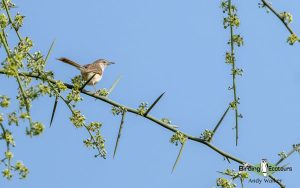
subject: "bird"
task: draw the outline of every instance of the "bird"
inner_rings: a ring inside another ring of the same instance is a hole
[[[96,92],[95,84],[96,84],[102,79],[104,71],[107,67],[108,66],[116,63],[103,59],[98,59],[92,63],[90,64],[83,65],[83,66],[65,57],[59,57],[61,58],[57,58],[57,60],[70,65],[73,66],[79,70],[80,70],[82,77],[84,81],[88,81],[93,75],[94,77],[86,84],[89,85],[93,85],[93,86]]]

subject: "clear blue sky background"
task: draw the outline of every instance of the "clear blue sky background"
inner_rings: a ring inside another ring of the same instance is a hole
[[[103,79],[98,88],[109,87],[118,76],[122,75],[122,80],[111,95],[111,99],[135,108],[142,102],[151,102],[160,94],[165,91],[165,96],[151,113],[158,118],[167,117],[183,131],[196,136],[206,129],[212,129],[232,99],[232,93],[226,89],[231,85],[230,66],[224,63],[224,56],[230,31],[222,29],[223,14],[219,6],[220,1],[200,1],[158,0],[146,1],[134,0],[118,1],[114,0],[106,1],[100,0],[82,1],[60,0],[42,1],[29,0],[16,2],[19,12],[26,15],[24,26],[21,30],[22,36],[30,36],[34,41],[35,49],[46,53],[52,41],[57,40],[51,57],[46,69],[54,71],[56,78],[67,82],[79,72],[75,69],[56,61],[57,57],[66,56],[84,65],[98,58],[106,58],[117,63],[108,68]],[[109,188],[124,187],[162,188],[169,187],[214,187],[218,172],[230,168],[238,169],[237,163],[228,164],[220,155],[203,145],[189,141],[186,146],[175,172],[171,175],[171,169],[180,148],[168,143],[172,134],[154,123],[131,114],[126,119],[116,159],[111,159],[120,119],[111,115],[109,105],[84,96],[84,100],[78,106],[90,121],[103,121],[102,133],[105,137],[108,156],[106,160],[94,158],[94,151],[85,148],[81,141],[88,136],[84,129],[74,129],[69,120],[70,113],[65,106],[59,103],[53,127],[47,128],[42,136],[35,138],[24,137],[26,123],[13,132],[16,138],[15,159],[21,159],[30,169],[30,174],[26,180],[20,180],[16,177],[12,181],[0,180],[0,188],[65,187],[79,188],[88,187],[105,187]],[[238,67],[244,69],[244,75],[237,80],[238,95],[241,99],[240,111],[244,117],[240,122],[240,138],[238,147],[235,146],[234,115],[233,110],[229,113],[214,139],[213,144],[234,155],[252,163],[259,163],[262,158],[266,158],[273,162],[278,160],[277,152],[290,150],[292,144],[299,143],[300,74],[299,43],[292,47],[285,42],[289,34],[278,19],[258,7],[258,1],[234,1],[237,5],[242,25],[238,31],[245,38],[245,46],[236,50]],[[32,113],[36,120],[49,124],[54,99],[45,97],[33,103]],[[293,167],[293,172],[275,174],[283,179],[287,187],[295,187],[299,182],[300,168],[299,157],[298,153],[288,159],[289,165]],[[273,5],[281,10],[288,10],[295,16],[292,26],[300,35],[300,4],[297,0],[286,1],[272,0]],[[14,95],[17,84],[1,75],[0,93]],[[246,184],[246,188],[277,187],[273,184]],[[260,178],[256,174],[251,174],[251,178]],[[9,37],[15,37],[12,32]]]

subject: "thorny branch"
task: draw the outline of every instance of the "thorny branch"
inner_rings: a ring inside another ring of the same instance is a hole
[[[179,131],[171,125],[164,122],[150,115],[141,115],[138,110],[135,109],[121,104],[106,97],[105,96],[101,96],[91,92],[84,89],[80,91],[81,93],[91,97],[102,101],[113,106],[126,110],[127,112],[141,116],[157,124],[166,129],[175,133]],[[188,139],[202,144],[205,145],[216,152],[228,159],[230,159],[240,164],[250,164],[236,157],[229,154],[208,142],[200,138],[182,132],[183,135]],[[21,76],[25,76],[34,78],[38,79],[42,79],[39,75],[35,73],[21,72],[18,74]],[[272,179],[279,185],[283,188],[285,186],[272,175],[268,176]],[[74,86],[70,84],[66,83],[63,84],[69,89],[73,89]],[[57,81],[49,78],[48,79],[49,82],[54,84],[58,82]],[[0,74],[6,74],[6,72],[5,71],[0,69]]]

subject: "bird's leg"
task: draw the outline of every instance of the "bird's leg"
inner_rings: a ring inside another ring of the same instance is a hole
[[[95,95],[97,93],[96,86],[95,88],[95,83],[93,83],[94,91],[95,89]]]

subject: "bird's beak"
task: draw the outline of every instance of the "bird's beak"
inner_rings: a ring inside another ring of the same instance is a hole
[[[110,65],[115,64],[115,62],[109,62],[106,64]]]

